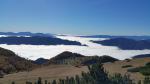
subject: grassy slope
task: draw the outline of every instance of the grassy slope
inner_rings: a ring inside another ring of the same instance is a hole
[[[140,58],[136,59],[132,59],[131,61],[123,60],[125,61],[117,61],[113,63],[105,63],[104,66],[106,70],[107,71],[112,75],[115,73],[121,73],[122,75],[126,74],[130,74],[128,75],[132,76],[130,77],[136,81],[141,80],[145,77],[140,73],[138,71],[137,73],[133,73],[127,72],[128,69],[138,67],[145,66],[146,63],[150,62],[150,58]],[[122,68],[122,66],[127,66],[125,65],[129,65],[133,66],[131,67]]]
[[[0,84],[2,83],[3,84],[10,84],[10,82],[14,81],[12,80],[16,81],[17,84],[23,84],[28,80],[33,81],[37,80],[38,77],[42,77],[42,79],[52,80],[55,79],[63,78],[67,76],[74,76],[78,74],[79,75],[80,75],[82,71],[87,72],[88,70],[89,69],[85,66],[76,67],[71,65],[48,65],[50,66],[45,66],[34,70],[29,72],[30,73],[25,72],[21,72],[12,74],[6,75],[4,78],[0,79]],[[150,58],[141,58],[137,59],[133,59],[129,61],[125,60],[121,61],[117,61],[112,63],[104,63],[104,66],[107,72],[108,71],[112,76],[115,73],[121,73],[122,75],[126,74],[130,74],[131,78],[135,80],[136,81],[141,80],[145,77],[142,74],[138,73],[133,73],[127,72],[127,69],[135,67],[143,66],[147,63],[150,62]],[[127,65],[132,65],[132,67],[121,68],[123,67],[121,66],[126,66]]]
[[[25,81],[30,80],[30,81],[34,81],[37,80],[38,77],[42,77],[42,79],[52,80],[54,79],[65,78],[67,76],[74,76],[78,74],[79,75],[80,75],[82,71],[87,72],[88,70],[89,69],[85,66],[79,67],[81,68],[69,65],[49,65],[51,66],[47,66],[40,68],[34,70],[29,72],[21,72],[13,74],[6,75],[4,78],[0,79],[0,84],[9,84],[13,81],[17,82],[15,83],[18,84],[25,84]]]
[[[30,69],[32,69],[36,67],[36,64],[33,64],[32,62],[18,56],[13,52],[9,50],[1,48],[0,49],[0,71],[6,74],[13,73],[15,72],[27,70],[27,68]]]
[[[37,80],[38,77],[42,77],[42,79],[52,80],[55,79],[63,78],[67,76],[74,76],[81,73],[83,71],[87,72],[88,70],[89,69],[85,66],[75,67],[76,66],[66,65],[51,65],[43,67],[42,67],[29,72],[30,73],[25,72],[21,72],[13,74],[6,75],[4,78],[0,79],[0,83],[2,83],[9,84],[12,80],[16,81],[17,84],[25,84],[23,83],[27,80],[33,81]],[[142,74],[138,73],[131,73],[127,72],[127,69],[135,67],[143,66],[147,63],[150,62],[150,58],[142,58],[138,59],[133,59],[129,61],[126,60],[122,61],[118,61],[111,63],[105,63],[104,66],[107,71],[112,75],[115,73],[121,73],[122,75],[127,74],[127,73],[131,75],[131,78],[135,80],[136,81],[141,80],[145,77]],[[132,65],[132,67],[121,68],[123,67],[121,66],[126,66],[127,65]]]

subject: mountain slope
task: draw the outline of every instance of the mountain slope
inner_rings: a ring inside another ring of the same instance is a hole
[[[112,62],[119,60],[109,56],[100,56],[102,57],[96,56],[86,56],[79,54],[66,51],[54,57],[49,60],[48,64],[62,64],[73,65],[77,66],[75,65],[89,65],[97,63],[101,62],[99,63]]]
[[[33,62],[36,64],[41,65],[46,63],[50,60],[42,58],[39,58]]]
[[[120,48],[120,49],[127,50],[137,50],[150,49],[150,41],[148,40],[139,40],[139,41],[131,39],[123,38],[113,38],[115,39],[111,39],[102,41],[92,41],[95,43],[101,44],[107,46],[116,46]]]
[[[78,36],[80,37],[93,38],[109,38],[113,39],[114,38],[124,38],[138,40],[145,40],[150,39],[150,36],[118,36],[104,35],[92,35],[88,36]]]
[[[18,56],[13,52],[9,50],[2,48],[0,48],[0,72],[3,73],[7,74],[16,72],[21,71],[30,70],[36,67],[36,64],[33,64],[32,61],[27,60]]]
[[[31,37],[0,37],[0,44],[16,45],[24,44],[37,45],[56,45],[60,44],[69,45],[81,45],[81,43],[79,42],[73,41],[63,40],[58,38],[52,37],[48,37],[38,36],[35,36]]]
[[[141,54],[143,55],[138,55],[133,57],[131,57],[135,59],[136,58],[145,58],[150,57],[150,54]]]
[[[16,33],[12,32],[0,32],[0,35],[13,36],[39,36],[48,37],[52,37],[54,36],[50,34],[38,33],[24,32],[20,32]]]

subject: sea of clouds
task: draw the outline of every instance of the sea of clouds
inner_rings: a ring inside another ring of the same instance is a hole
[[[30,59],[35,60],[42,57],[43,58],[49,59],[65,51],[70,51],[76,53],[82,54],[87,56],[98,55],[98,56],[107,55],[120,59],[124,59],[129,58],[136,55],[145,54],[150,54],[150,50],[121,50],[116,47],[105,46],[91,42],[89,41],[92,40],[105,40],[109,38],[88,38],[72,36],[55,36],[58,38],[70,40],[74,41],[78,41],[82,43],[82,44],[86,44],[88,46],[83,46],[67,45],[48,45],[50,46],[46,45],[14,45],[0,44],[0,47],[2,47],[13,51],[20,56],[26,58]]]

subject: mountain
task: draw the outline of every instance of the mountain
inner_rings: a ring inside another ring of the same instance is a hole
[[[150,40],[136,40],[124,38],[113,38],[115,39],[111,39],[100,41],[92,41],[92,42],[100,44],[107,46],[116,46],[120,48],[120,49],[127,50],[139,50],[150,49]]]
[[[119,36],[105,35],[91,35],[87,36],[78,36],[80,37],[93,38],[112,38],[110,39],[117,38],[124,38],[138,40],[145,40],[150,39],[150,36]]]
[[[60,60],[72,58],[81,57],[86,57],[80,54],[74,53],[67,51],[64,52],[58,55],[51,59],[56,60]]]
[[[38,59],[34,61],[34,63],[39,65],[47,63],[49,60],[47,59],[42,58],[38,58]]]
[[[1,73],[0,74],[4,73],[2,74],[8,74],[21,71],[31,70],[36,67],[38,66],[31,61],[20,57],[13,52],[9,50],[2,48],[0,48],[0,71]]]
[[[48,64],[62,64],[73,65],[77,66],[75,65],[89,65],[97,63],[101,62],[99,63],[112,62],[117,61],[119,60],[109,56],[100,56],[102,57],[96,56],[86,56],[79,54],[66,51],[54,57],[49,60]]]
[[[38,33],[24,32],[20,32],[16,33],[12,32],[0,32],[0,35],[13,36],[38,36],[49,37],[53,37],[53,35],[51,34]]]
[[[143,58],[150,57],[150,54],[141,54],[143,55],[139,55],[132,57],[133,59],[136,58]]]
[[[0,37],[0,44],[16,45],[24,44],[37,45],[57,45],[61,44],[68,45],[83,45],[79,42],[66,40],[58,39],[60,38],[50,37],[37,36],[27,37],[20,37],[13,36],[9,37]]]

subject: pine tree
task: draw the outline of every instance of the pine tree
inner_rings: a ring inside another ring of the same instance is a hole
[[[146,76],[143,82],[145,84],[150,84],[150,77],[148,76]]]
[[[37,83],[38,84],[42,84],[42,79],[43,78],[39,77]]]
[[[45,80],[45,84],[48,84],[47,80]]]
[[[57,84],[56,81],[57,80],[53,80],[52,84]]]
[[[11,84],[15,84],[14,80]]]
[[[80,79],[78,75],[76,75],[75,78],[76,84],[80,84]]]

